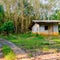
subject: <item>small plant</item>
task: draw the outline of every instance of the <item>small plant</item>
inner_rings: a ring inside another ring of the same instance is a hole
[[[15,54],[14,53],[11,49],[11,48],[7,46],[3,46],[2,50],[5,58],[7,60],[15,60],[16,58]]]
[[[50,45],[50,43],[48,42],[44,42],[41,44],[46,45]]]
[[[49,48],[48,47],[44,47],[43,50],[44,51],[49,51]]]
[[[30,55],[28,56],[33,57],[33,54],[31,53],[28,54]]]

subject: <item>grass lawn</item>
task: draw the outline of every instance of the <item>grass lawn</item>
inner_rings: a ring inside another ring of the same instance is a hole
[[[8,36],[3,36],[1,35],[0,37],[2,37],[12,42],[17,45],[17,46],[21,48],[27,52],[31,52],[29,53],[33,52],[31,53],[37,52],[38,54],[42,52],[45,52],[46,54],[47,50],[49,52],[54,52],[54,53],[60,50],[60,39],[58,37],[54,37],[50,38],[49,36],[44,36],[36,34],[33,34],[29,32],[30,33],[20,34],[16,34],[18,35],[12,34],[11,34]],[[43,54],[44,53],[42,53],[42,54]],[[30,53],[30,55],[31,55],[31,54]]]

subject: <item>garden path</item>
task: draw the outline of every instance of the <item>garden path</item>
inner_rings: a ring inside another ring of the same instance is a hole
[[[0,60],[4,60],[4,57],[2,51],[2,44],[0,42]]]

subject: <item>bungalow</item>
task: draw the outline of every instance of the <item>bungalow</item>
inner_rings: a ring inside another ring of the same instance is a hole
[[[31,21],[35,23],[34,24],[32,27],[32,33],[36,33],[46,35],[59,35],[58,26],[58,25],[60,22],[60,20],[35,20]]]

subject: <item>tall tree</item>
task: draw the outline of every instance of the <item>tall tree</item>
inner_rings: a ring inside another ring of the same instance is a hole
[[[3,22],[4,18],[4,10],[2,5],[0,5],[0,27],[1,25],[4,21]]]

